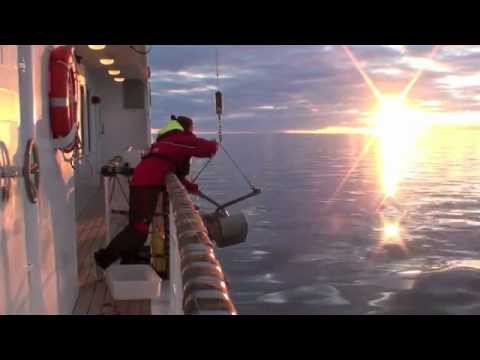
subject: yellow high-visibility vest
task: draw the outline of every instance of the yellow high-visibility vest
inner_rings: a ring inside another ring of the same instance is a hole
[[[162,135],[166,133],[171,131],[176,130],[184,131],[184,129],[178,121],[174,120],[169,120],[169,122],[163,128],[159,130],[158,135]]]

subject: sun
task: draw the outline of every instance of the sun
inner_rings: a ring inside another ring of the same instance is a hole
[[[400,96],[384,96],[382,95],[374,112],[373,120],[377,135],[382,136],[391,136],[400,137],[404,140],[414,137],[424,128],[426,121],[426,115],[424,111],[412,104],[406,99]]]
[[[425,127],[426,121],[426,115],[423,110],[409,103],[407,99],[401,96],[384,96],[382,95],[374,111],[372,119],[374,132],[379,138],[380,156],[380,163],[383,182],[383,189],[386,196],[391,197],[395,196],[399,182],[408,170],[407,166],[415,149],[415,144],[418,137]]]

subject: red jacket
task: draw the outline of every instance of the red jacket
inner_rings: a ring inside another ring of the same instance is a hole
[[[214,141],[205,140],[197,137],[192,133],[184,131],[172,131],[161,138],[152,145],[149,153],[142,160],[135,169],[130,186],[162,186],[167,173],[172,172],[176,173],[180,180],[189,192],[194,193],[198,192],[198,186],[185,179],[188,174],[191,157],[205,158],[212,157],[218,151],[218,144]]]

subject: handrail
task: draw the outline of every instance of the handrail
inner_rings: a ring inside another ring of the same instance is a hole
[[[220,262],[215,255],[213,243],[209,237],[208,232],[199,213],[195,208],[193,203],[185,188],[174,174],[170,173],[166,177],[165,183],[170,205],[171,213],[175,228],[171,236],[176,236],[177,244],[176,250],[179,260],[178,269],[182,283],[181,287],[183,291],[182,304],[184,314],[199,315],[217,314],[222,315],[236,315],[237,311],[230,297],[225,277]]]

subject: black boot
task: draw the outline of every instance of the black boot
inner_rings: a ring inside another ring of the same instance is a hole
[[[150,247],[148,246],[143,246],[136,252],[131,252],[122,254],[121,260],[121,264],[150,264],[151,260]]]
[[[94,253],[94,257],[96,265],[100,267],[100,268],[104,270],[108,268],[115,260],[112,261],[108,255],[105,249],[100,249],[100,250]]]

